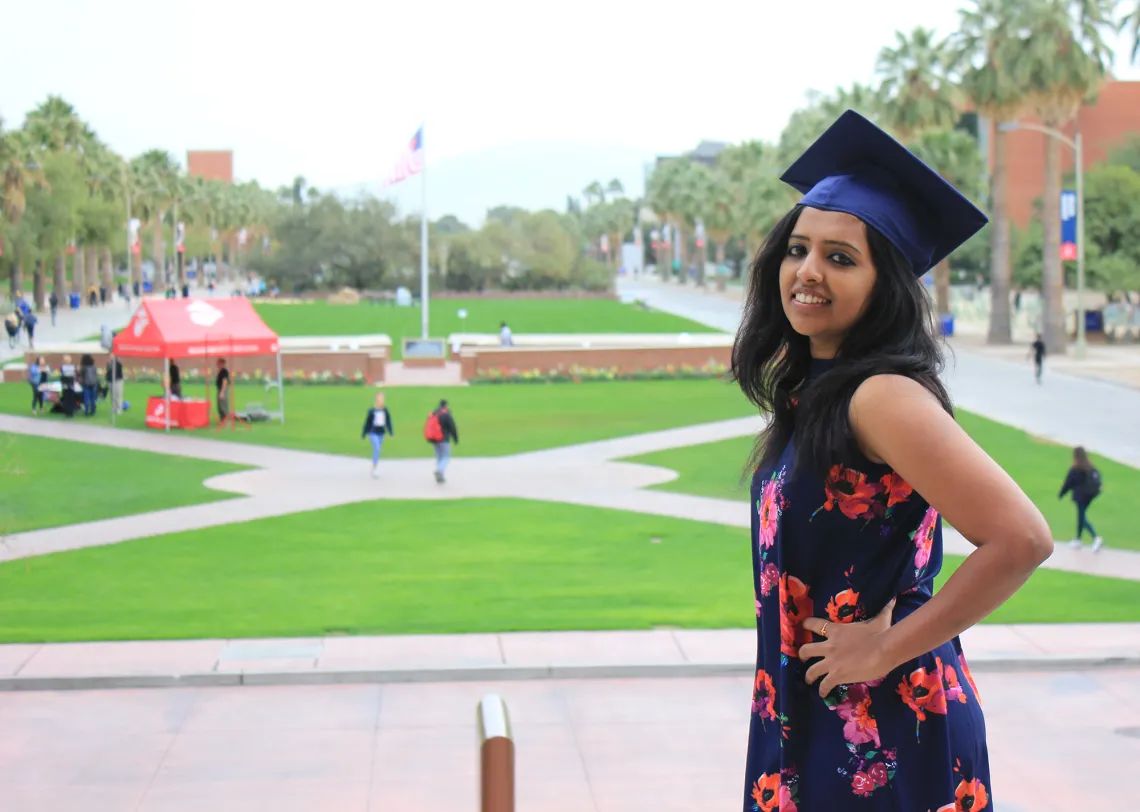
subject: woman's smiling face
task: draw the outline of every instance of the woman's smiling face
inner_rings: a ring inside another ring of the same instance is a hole
[[[845,213],[803,208],[790,239],[780,270],[780,288],[784,312],[796,332],[809,338],[813,357],[833,358],[847,333],[863,314],[870,300],[877,276],[862,220]]]

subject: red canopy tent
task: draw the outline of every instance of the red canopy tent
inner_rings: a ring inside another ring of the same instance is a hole
[[[181,299],[143,300],[127,326],[114,336],[111,356],[164,358],[164,377],[169,375],[170,358],[194,358],[275,355],[277,360],[278,384],[281,408],[280,418],[284,423],[283,382],[279,337],[264,322],[247,299],[240,297],[222,299],[185,298]],[[167,388],[167,427],[169,431],[169,392]]]

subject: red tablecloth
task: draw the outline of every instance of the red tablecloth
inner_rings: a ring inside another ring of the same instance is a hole
[[[172,428],[179,428],[188,429],[209,427],[209,402],[203,399],[184,399],[180,400],[172,399],[170,403],[170,424]],[[145,423],[147,427],[163,429],[166,427],[166,402],[164,397],[149,397],[147,403]]]

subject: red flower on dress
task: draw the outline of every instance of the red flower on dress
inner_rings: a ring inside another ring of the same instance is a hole
[[[781,784],[779,794],[779,812],[798,812],[798,808],[792,796],[790,788],[785,784]]]
[[[858,795],[865,797],[869,797],[876,787],[874,781],[866,772],[859,771],[854,774],[851,784],[853,792]]]
[[[945,715],[947,712],[946,699],[943,687],[940,660],[938,670],[928,673],[925,668],[919,668],[904,677],[897,690],[904,701],[916,714],[919,721],[925,721],[927,712]]]
[[[761,812],[777,812],[780,800],[781,775],[776,773],[771,775],[765,774],[755,781],[752,790],[752,796]]]
[[[943,679],[947,702],[954,701],[964,704],[968,702],[968,698],[958,679],[957,674],[953,666],[947,665],[943,667]]]
[[[823,509],[830,511],[836,507],[849,519],[870,519],[882,514],[884,505],[878,499],[882,491],[882,486],[876,482],[868,482],[865,474],[836,464],[831,469],[825,484],[826,499]]]
[[[837,594],[831,598],[826,608],[827,614],[830,620],[837,623],[850,623],[855,621],[861,612],[858,603],[859,593],[851,589],[847,589]]]
[[[752,705],[752,712],[757,714],[763,719],[775,720],[776,716],[774,704],[775,700],[775,688],[771,677],[766,671],[759,669],[755,678]]]
[[[867,771],[868,775],[872,780],[877,788],[887,785],[889,778],[886,766],[881,762],[876,762],[871,764]]]
[[[810,643],[812,639],[811,632],[801,627],[802,621],[813,615],[814,603],[808,594],[809,590],[808,586],[794,576],[784,573],[779,579],[779,598],[781,610],[780,626],[781,630],[781,651],[791,657],[798,656],[799,648],[802,644]]]
[[[774,544],[784,501],[781,492],[783,476],[772,476],[764,486],[762,497],[758,505],[758,516],[759,520],[758,541],[761,548],[765,549],[770,548]]]
[[[913,493],[913,488],[900,476],[893,471],[880,478],[880,483],[884,490],[887,497],[887,508],[906,501]]]
[[[986,808],[988,804],[988,795],[984,785],[978,778],[971,781],[962,780],[955,791],[955,812],[978,812]]]
[[[963,676],[972,689],[976,700],[980,707],[981,703],[980,694],[974,681],[964,656],[959,654],[959,665]]]
[[[766,597],[770,594],[771,590],[777,586],[780,580],[780,575],[778,569],[775,564],[769,562],[764,568],[760,576],[761,590],[762,596]]]

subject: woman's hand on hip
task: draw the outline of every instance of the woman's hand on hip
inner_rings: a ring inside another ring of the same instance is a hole
[[[825,638],[822,642],[813,642],[800,647],[799,658],[804,662],[818,658],[807,670],[805,679],[809,685],[823,678],[819,686],[820,697],[826,697],[837,685],[869,682],[883,678],[894,666],[888,660],[886,638],[892,624],[892,612],[896,602],[893,598],[878,615],[866,621],[851,623],[838,623],[822,618],[812,617],[803,621],[802,628]]]

